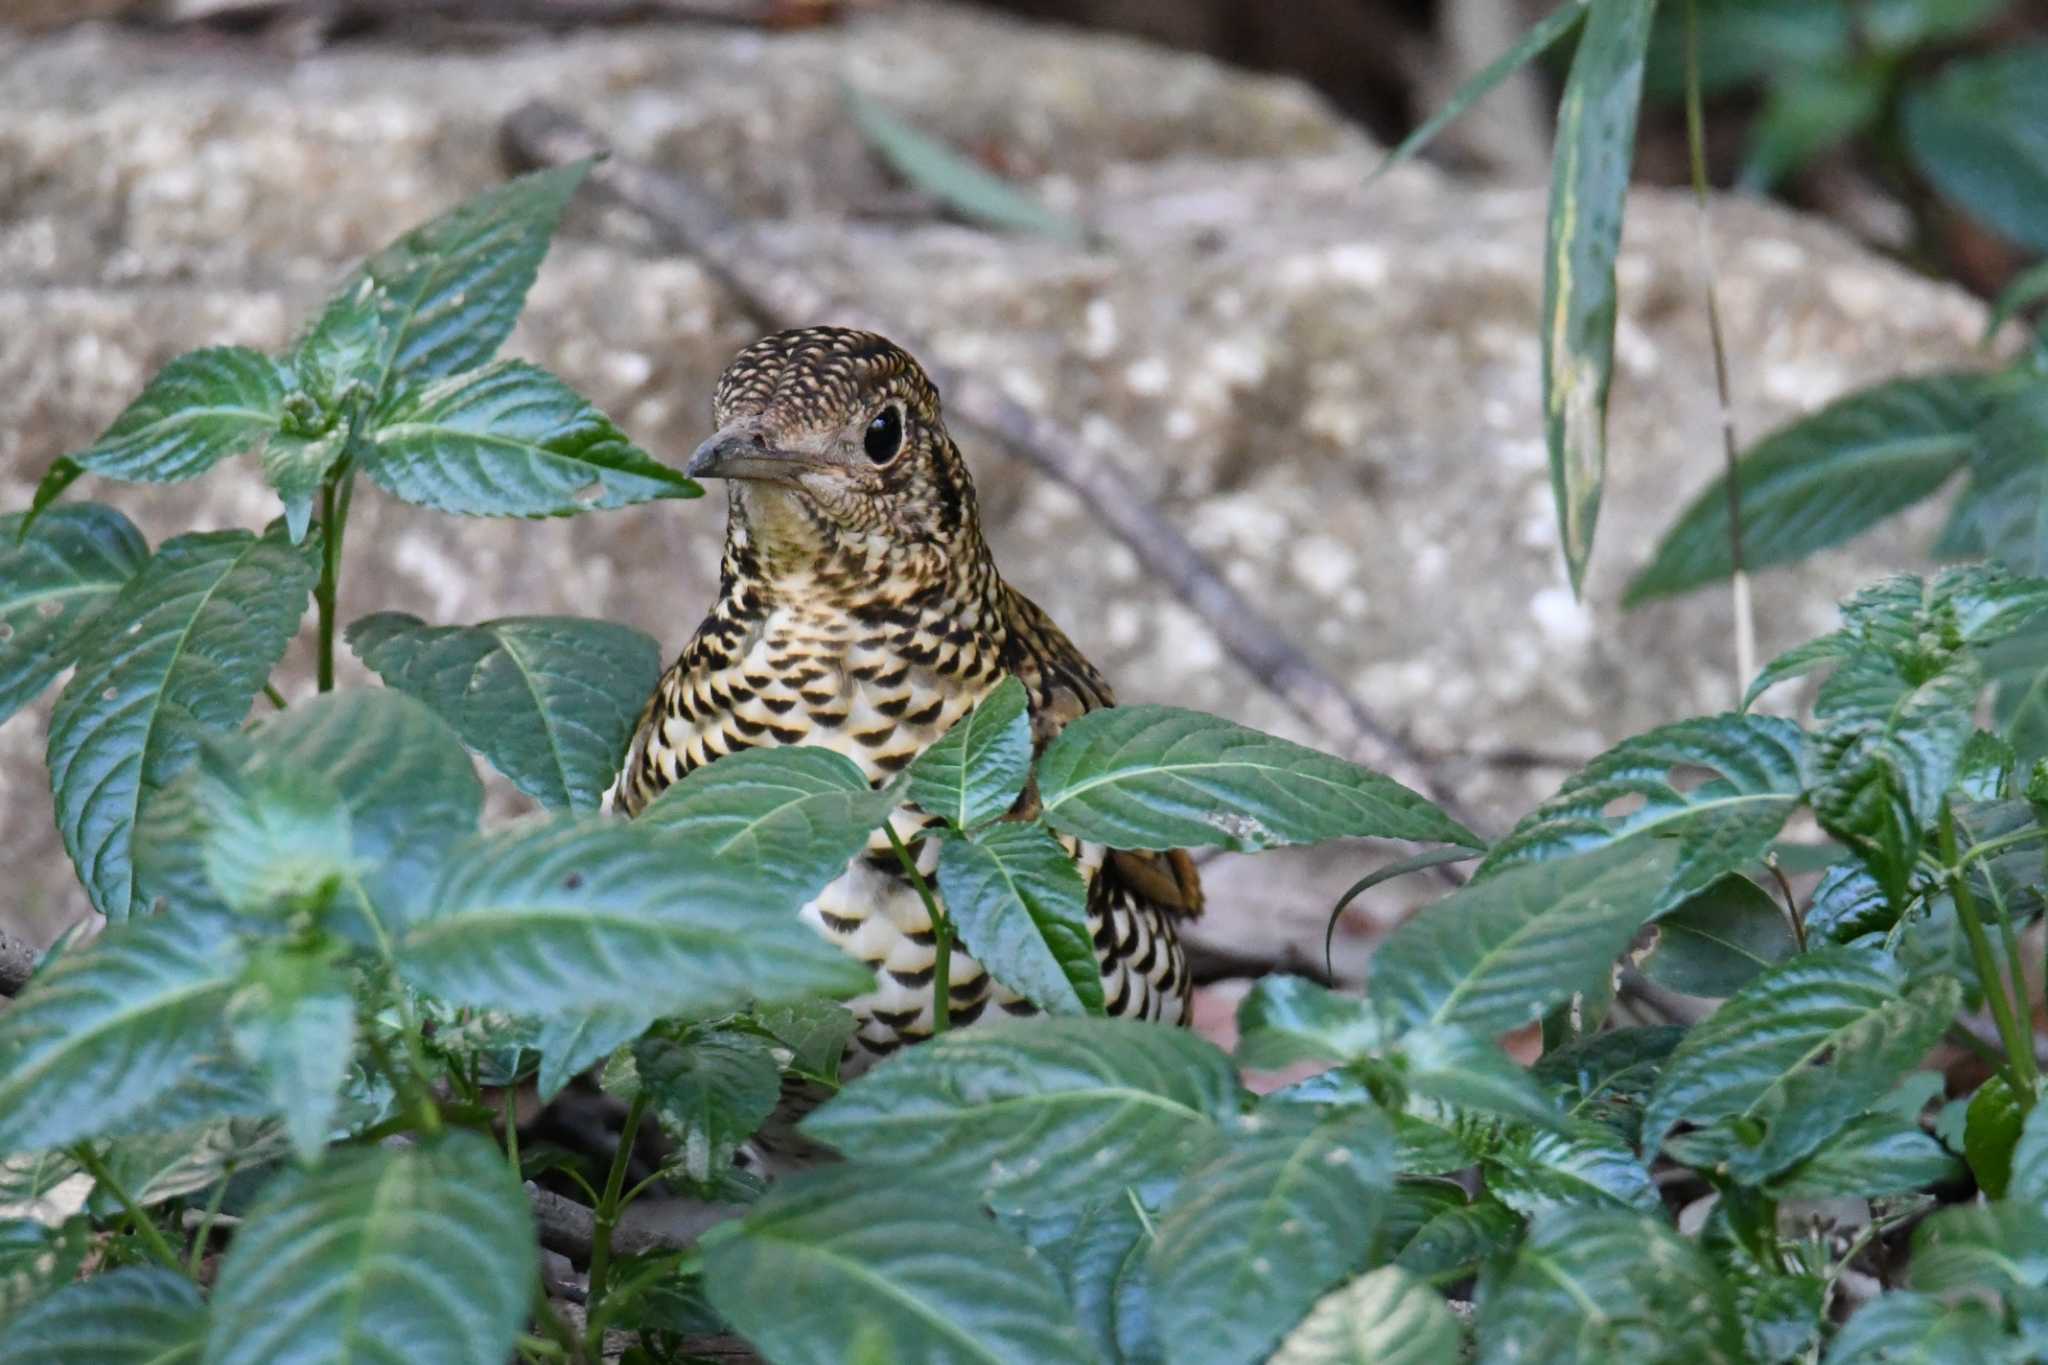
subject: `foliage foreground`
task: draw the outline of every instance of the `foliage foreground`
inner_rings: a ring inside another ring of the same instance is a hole
[[[517,180],[402,238],[363,266],[283,359],[223,346],[173,360],[94,446],[57,464],[29,511],[0,522],[0,719],[73,669],[50,718],[49,769],[63,841],[108,929],[89,945],[59,945],[0,1024],[0,1363],[593,1360],[612,1331],[643,1361],[677,1359],[683,1338],[728,1329],[780,1361],[1563,1362],[2018,1361],[2048,1355],[2048,1144],[2019,934],[2043,909],[2048,583],[1982,567],[1883,582],[1844,605],[1842,629],[1770,664],[1751,691],[1824,670],[1809,724],[1744,712],[1680,721],[1616,745],[1491,847],[1416,794],[1369,770],[1194,712],[1134,705],[1083,717],[1033,760],[1020,692],[1006,687],[884,791],[823,750],[740,753],[690,776],[631,824],[595,812],[660,660],[654,642],[618,625],[558,617],[436,627],[398,614],[334,621],[343,536],[356,480],[457,515],[556,516],[698,492],[552,375],[496,351],[583,166]],[[1245,998],[1235,1058],[1187,1032],[1104,1018],[1079,887],[1056,833],[1132,848],[1257,848],[1363,836],[1442,846],[1388,870],[1480,857],[1471,881],[1399,928],[1376,957],[1366,1000],[1275,977]],[[938,873],[956,933],[1042,1016],[950,1033],[840,1085],[837,1070],[865,974],[793,915],[906,799],[945,819]],[[285,510],[268,529],[183,535],[154,548],[111,507],[59,498],[80,475],[170,482],[254,449]],[[521,1149],[499,1106],[530,1081],[544,1100],[602,1062],[602,1085],[670,1138],[671,1163],[640,1185],[553,1148]],[[541,1292],[529,1179],[580,1192],[596,1215],[583,1322],[566,1323]],[[734,1159],[792,1079],[831,1093],[802,1130],[845,1160],[765,1186]],[[624,1206],[654,1187],[748,1207],[686,1250],[620,1257],[609,1241]],[[1615,1026],[1616,979],[1723,1005],[1694,1026]],[[311,604],[321,695],[285,709],[269,680]],[[477,754],[546,811],[482,834]],[[1945,1038],[1982,1053],[1974,1095],[1923,1065]],[[387,686],[331,691],[337,633]],[[1328,1064],[1276,1093],[1253,1095],[1241,1072]],[[1525,1069],[1497,1039],[1537,1024],[1544,1054]],[[82,1208],[48,1198],[90,1183]],[[1997,728],[1975,725],[1988,686]]]

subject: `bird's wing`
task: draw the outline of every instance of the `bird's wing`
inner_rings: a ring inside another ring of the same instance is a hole
[[[1023,681],[1030,699],[1034,746],[1040,752],[1071,721],[1088,712],[1116,704],[1110,685],[1043,610],[1015,589],[1006,589],[1006,669]],[[1143,899],[1188,919],[1200,914],[1203,901],[1197,870],[1185,850],[1158,851],[1111,850],[1100,875],[1108,880],[1104,891],[1125,887]]]

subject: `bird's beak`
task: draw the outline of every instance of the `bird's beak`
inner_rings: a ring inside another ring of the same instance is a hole
[[[782,482],[793,482],[813,463],[801,454],[774,449],[753,429],[734,426],[719,431],[698,446],[685,467],[685,474],[693,479],[714,478]]]

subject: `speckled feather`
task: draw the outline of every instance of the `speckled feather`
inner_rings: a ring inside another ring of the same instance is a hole
[[[874,783],[891,779],[1011,674],[1027,686],[1035,743],[1042,748],[1073,717],[1114,703],[1109,685],[1042,610],[1002,581],[981,534],[972,481],[941,420],[938,394],[914,359],[878,335],[836,328],[810,328],[773,335],[741,351],[721,379],[713,405],[720,436],[754,471],[731,479],[719,601],[659,683],[640,719],[610,804],[630,816],[691,770],[749,746],[818,744],[850,757]],[[934,941],[929,918],[880,830],[865,853],[800,914],[877,974],[877,990],[848,1004],[860,1020],[850,1070],[932,1033]],[[1189,984],[1174,918],[1199,912],[1200,886],[1185,855],[1115,852],[1067,841],[1089,885],[1089,914],[1110,1013],[1185,1023]],[[951,1021],[957,1025],[1033,1007],[987,974],[963,943],[950,961]],[[937,862],[937,842],[917,843],[930,818],[907,804],[891,818],[929,878]],[[878,464],[863,447],[864,433],[893,407],[903,434],[896,454]]]

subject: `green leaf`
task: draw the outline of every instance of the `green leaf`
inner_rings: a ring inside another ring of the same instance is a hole
[[[91,625],[147,559],[148,549],[140,534],[122,513],[96,503],[82,503],[52,509],[24,536],[25,513],[0,517],[0,723],[36,697],[77,659]]]
[[[1894,1290],[1867,1302],[1852,1315],[1836,1337],[1825,1358],[1827,1365],[1990,1365],[2018,1358],[2017,1344],[2007,1338],[2000,1322],[1981,1304],[1969,1302],[1950,1304],[1925,1294]]]
[[[769,1000],[812,994],[852,994],[872,985],[871,974],[779,903],[763,880],[700,851],[653,841],[645,831],[607,820],[539,824],[471,842],[451,854],[427,900],[433,912],[398,945],[399,968],[414,984],[450,1004],[545,1016],[628,1002],[663,1015],[701,1015],[754,998]]]
[[[1644,1150],[1655,1151],[1679,1121],[1733,1120],[1738,1138],[1728,1157],[1731,1170],[1742,1180],[1763,1180],[1809,1155],[1887,1091],[1922,1058],[1955,1017],[1961,991],[1952,979],[1941,978],[1901,994],[1901,971],[1895,962],[1872,949],[1824,948],[1794,958],[1755,980],[1688,1036],[1671,1058],[1649,1100],[1643,1122]]]
[[[523,361],[502,361],[480,370],[456,375],[425,388],[400,392],[378,410],[374,431],[360,449],[364,472],[382,489],[407,501],[459,515],[541,517],[615,508],[658,498],[700,496],[699,486],[630,443],[610,419],[552,374]]]
[[[1565,0],[1525,32],[1513,47],[1463,82],[1444,103],[1389,152],[1364,182],[1368,185],[1421,151],[1448,126],[1510,76],[1546,52],[1577,27],[1586,12],[1587,0]]]
[[[348,431],[342,427],[320,435],[311,436],[281,431],[272,434],[264,445],[261,458],[266,481],[278,493],[283,504],[289,537],[294,545],[304,539],[310,524],[313,502],[327,476],[348,446]]]
[[[521,790],[550,809],[595,810],[617,771],[635,722],[661,671],[659,645],[644,633],[622,625],[573,617],[514,617],[467,627],[430,627],[406,613],[377,613],[350,624],[344,637],[363,663],[391,686],[423,700]]]
[[[534,1044],[542,1056],[536,1082],[540,1102],[550,1103],[572,1079],[620,1047],[645,1033],[657,1016],[651,1011],[624,1005],[610,1005],[544,1018]]]
[[[1313,1306],[1320,1295],[1366,1265],[1394,1176],[1394,1136],[1383,1114],[1371,1107],[1332,1107],[1272,1103],[1225,1126],[1206,1159],[1189,1171],[1164,1209],[1150,1258],[1156,1325],[1169,1359],[1180,1365],[1220,1365],[1265,1358],[1281,1335]]]
[[[854,126],[885,161],[912,186],[936,198],[949,210],[963,219],[997,230],[1039,235],[1074,244],[1088,236],[1082,224],[1051,210],[1022,189],[988,171],[944,143],[911,125],[849,85],[842,90]]]
[[[1032,753],[1032,738],[1027,710],[1028,696],[1021,681],[1012,675],[937,742],[920,754],[907,770],[907,798],[929,813],[943,817],[959,830],[968,831],[1003,814],[1012,806],[1028,775]]]
[[[2035,381],[1998,393],[1980,425],[1968,483],[1956,502],[1934,552],[1941,557],[1987,557],[2020,574],[2048,573],[2048,454],[2048,385]]]
[[[1580,1205],[1621,1207],[1655,1214],[1663,1204],[1646,1166],[1617,1134],[1600,1125],[1579,1121],[1563,1132],[1513,1133],[1482,1162],[1487,1190],[1505,1206],[1528,1217],[1550,1208]]]
[[[671,1160],[688,1179],[703,1184],[727,1165],[739,1144],[752,1135],[774,1110],[781,1093],[779,1069],[766,1043],[752,1036],[728,1030],[692,1031],[681,1038],[655,1033],[632,1045],[639,1089],[677,1150]]]
[[[2048,251],[2048,45],[2038,44],[1949,61],[1936,78],[1907,92],[1901,109],[1905,146],[1919,172],[1978,221],[2016,243]]]
[[[1994,1074],[1982,1083],[1968,1105],[1963,1152],[1980,1187],[1990,1199],[2004,1199],[2012,1172],[2015,1148],[2020,1139],[2027,1112],[2002,1074]]]
[[[197,1365],[207,1322],[207,1308],[193,1282],[160,1267],[131,1267],[105,1272],[67,1286],[22,1310],[0,1333],[0,1365]]]
[[[260,755],[244,764],[243,745],[230,746],[210,738],[203,741],[193,790],[205,828],[199,852],[213,887],[227,906],[245,912],[304,908],[356,874],[347,806],[334,784],[322,773]]]
[[[1876,1198],[1905,1194],[1957,1180],[1963,1173],[1961,1164],[1932,1137],[1921,1130],[1917,1121],[1884,1114],[1872,1114],[1856,1117],[1821,1149],[1766,1184],[1765,1191],[1776,1200],[1819,1200],[1845,1197]]]
[[[950,838],[941,844],[936,876],[947,913],[954,919],[966,950],[1001,982],[1050,1014],[1103,1014],[1105,1007],[1103,981],[1087,916],[1088,888],[1066,847],[1040,824],[1007,822],[991,826],[972,839]]]
[[[343,802],[349,836],[346,893],[329,914],[337,927],[366,947],[405,926],[449,848],[477,829],[483,793],[470,758],[448,726],[422,703],[393,690],[367,689],[332,693],[300,703],[232,742],[249,753],[246,763],[269,772],[315,776]],[[198,773],[193,771],[150,802],[138,834],[136,858],[141,886],[150,895],[166,895],[174,905],[205,904],[211,884],[201,851],[217,837],[199,804]]]
[[[1373,959],[1371,995],[1389,1019],[1406,1029],[1449,1023],[1477,1035],[1494,1035],[1533,1021],[1605,973],[1650,913],[1677,857],[1669,841],[1626,841],[1583,855],[1510,868],[1463,888],[1402,924],[1380,948]]]
[[[892,1058],[850,1084],[802,1123],[802,1132],[860,1162],[913,1173],[926,1182],[956,1182],[1000,1208],[1079,1202],[1178,1171],[1238,1108],[1240,1092],[1229,1059],[1207,1042],[1173,1028],[1121,1019],[1041,1018],[996,1023],[951,1033]]]
[[[1068,724],[1041,756],[1037,776],[1044,820],[1060,831],[1128,850],[1215,846],[1244,851],[1344,837],[1371,837],[1450,842],[1480,848],[1484,843],[1416,793],[1372,770],[1205,714],[1165,706],[1120,706],[1092,712]]]
[[[340,1107],[340,1093],[354,1053],[355,1011],[348,976],[327,962],[301,954],[271,951],[254,959],[242,985],[227,1003],[224,1022],[235,1052],[261,1075],[275,1106],[284,1116],[293,1147],[302,1161],[314,1162],[325,1147]]]
[[[253,1107],[265,1111],[266,1116],[215,1118],[203,1123],[179,1127],[165,1126],[155,1104],[146,1116],[157,1131],[119,1135],[99,1145],[102,1161],[136,1205],[148,1207],[208,1190],[231,1173],[256,1172],[289,1156],[292,1150],[283,1122],[267,1115],[272,1106],[259,1092]],[[96,1184],[86,1207],[96,1218],[115,1219],[125,1216],[125,1203],[104,1184]],[[165,1097],[174,1105],[180,1103],[177,1090]]]
[[[1744,163],[1737,177],[1737,187],[1755,193],[1768,192],[1785,177],[1833,150],[1870,127],[1885,110],[1887,73],[1877,66],[1865,64],[1807,70],[1773,83],[1767,99],[1750,130]]]
[[[1737,1359],[1726,1343],[1740,1335],[1730,1324],[1728,1297],[1695,1247],[1678,1237],[1660,1218],[1591,1205],[1551,1209],[1534,1220],[1512,1263],[1482,1276],[1478,1299],[1477,1362],[1486,1365],[1542,1360],[1547,1365],[1606,1365],[1619,1360],[1692,1364]]]
[[[1514,1244],[1522,1228],[1522,1220],[1497,1201],[1485,1198],[1475,1203],[1450,1208],[1428,1219],[1401,1250],[1394,1263],[1417,1277],[1439,1284],[1464,1278]]]
[[[1946,374],[1890,382],[1853,393],[1765,438],[1743,454],[1737,467],[1744,564],[1750,570],[1792,562],[1851,538],[1898,511],[1932,494],[1970,458],[1987,381],[1979,374]],[[1731,574],[1725,475],[1698,494],[1663,539],[1651,564],[1631,581],[1623,602],[1629,606],[1717,581]]]
[[[193,1064],[220,1045],[219,1017],[240,968],[242,952],[221,919],[158,917],[109,928],[90,948],[71,952],[40,973],[0,1018],[0,1154],[39,1151],[105,1133],[133,1117],[178,1082]]]
[[[2037,1102],[2027,1114],[2022,1126],[2019,1140],[2012,1152],[2007,1196],[2014,1202],[2028,1204],[2048,1211],[2048,1107]]]
[[[2002,289],[1987,320],[1980,344],[1988,345],[2006,323],[2023,311],[2048,298],[2048,261],[2040,261],[2014,275]]]
[[[1460,1335],[1457,1321],[1439,1294],[1397,1266],[1383,1266],[1324,1296],[1284,1340],[1268,1365],[1436,1365],[1459,1357]]]
[[[1993,717],[1996,727],[2014,746],[2016,771],[2029,774],[2040,759],[2048,756],[2048,630],[2028,630],[1992,646],[1985,654],[1986,673],[1993,686]]]
[[[1413,1029],[1401,1036],[1394,1060],[1399,1081],[1408,1093],[1471,1114],[1493,1114],[1554,1130],[1562,1125],[1558,1109],[1526,1071],[1489,1038],[1477,1036],[1454,1027],[1438,1026]]]
[[[895,789],[872,790],[857,765],[842,755],[822,747],[791,746],[743,750],[698,768],[664,790],[637,818],[636,823],[715,856],[732,860],[771,885],[782,908],[792,910],[812,900],[860,854],[902,797]]]
[[[1761,695],[1778,684],[1835,665],[1854,652],[1854,642],[1846,632],[1837,632],[1791,648],[1768,662],[1746,689],[1739,707],[1745,713]]]
[[[2015,1200],[1953,1205],[1935,1212],[1915,1229],[1910,1270],[1914,1288],[1937,1293],[1986,1292],[2017,1301],[2048,1282],[2048,1243],[2038,1209]]]
[[[1645,56],[1655,0],[1591,0],[1558,113],[1548,219],[1541,338],[1545,432],[1565,558],[1574,592],[1579,592],[1591,551],[1605,471],[1605,427],[1617,304],[1614,274],[1632,160]]]
[[[260,539],[242,531],[193,534],[167,541],[102,613],[52,714],[47,752],[59,830],[96,909],[116,921],[129,917],[138,899],[132,852],[136,821],[144,801],[189,763],[205,730],[236,727],[294,634],[318,571],[308,547],[290,547],[276,527]]]
[[[1049,1263],[1074,1309],[1074,1316],[1101,1359],[1133,1365],[1165,1365],[1152,1325],[1153,1309],[1147,1258],[1153,1239],[1151,1218],[1136,1189],[1100,1199],[1075,1211],[1028,1217],[1013,1215],[1000,1221],[1020,1234],[1037,1257]]]
[[[408,1148],[377,1147],[338,1152],[315,1173],[289,1172],[272,1182],[246,1216],[219,1270],[205,1365],[288,1365],[365,1360],[407,1361],[411,1365],[464,1365],[508,1359],[525,1320],[538,1278],[533,1222],[517,1175],[491,1143],[472,1133],[455,1130]]]
[[[1480,882],[1510,865],[1571,855],[1642,834],[1676,837],[1678,853],[1671,879],[1650,909],[1653,913],[1671,909],[1724,876],[1759,859],[1800,802],[1804,784],[1800,767],[1802,734],[1795,724],[1772,717],[1725,714],[1678,722],[1623,741],[1585,766],[1495,846],[1474,876]],[[1714,776],[1680,787],[1673,773],[1706,770]],[[1625,815],[1606,814],[1620,802],[1636,806]]]
[[[846,1048],[858,1025],[852,1012],[831,1001],[808,999],[760,1007],[753,1011],[754,1023],[790,1052],[788,1069],[836,1083]]]
[[[857,1167],[838,1167],[783,1181],[729,1235],[714,1236],[704,1248],[705,1286],[711,1303],[742,1335],[778,1365],[837,1365],[848,1361],[1005,1364],[1026,1361],[1050,1365],[1091,1359],[1050,1271],[957,1190],[942,1183],[885,1181]]]
[[[1759,973],[1792,956],[1798,946],[1783,908],[1768,894],[1745,876],[1730,873],[1698,892],[1658,922],[1658,943],[1640,965],[1648,976],[1671,989],[1698,996],[1731,997]]]
[[[93,445],[68,457],[81,468],[112,478],[146,482],[172,482],[196,477],[224,458],[254,447],[263,436],[279,428],[288,376],[270,357],[245,347],[225,346],[187,352],[166,364]]]
[[[1309,1061],[1346,1062],[1375,1055],[1386,1039],[1378,1017],[1365,1001],[1340,995],[1302,977],[1275,975],[1257,979],[1238,1007],[1236,1018],[1239,1040],[1237,1059],[1243,1067],[1278,1069]]]
[[[1678,1026],[1653,1026],[1617,1029],[1593,1035],[1558,1051],[1546,1053],[1531,1070],[1538,1083],[1558,1090],[1572,1115],[1596,1113],[1602,1104],[1638,1101],[1648,1096],[1668,1058],[1686,1035]]]
[[[65,491],[85,473],[84,469],[71,457],[60,457],[54,461],[38,481],[32,497],[30,506],[15,529],[16,540],[25,539],[29,531],[51,505],[55,504]]]
[[[592,164],[584,160],[520,177],[477,196],[395,240],[365,262],[328,305],[293,359],[302,372],[314,368],[365,381],[373,399],[390,393],[398,380],[414,383],[473,369],[487,363],[511,330],[565,207]],[[343,359],[348,350],[338,339],[362,336],[361,314],[373,314],[379,347],[372,358]]]
[[[1805,918],[1809,942],[1822,938],[1846,944],[1865,934],[1888,929],[1896,919],[1882,887],[1862,864],[1852,861],[1834,865],[1827,870],[1810,898]]]
[[[12,1216],[0,1219],[0,1325],[14,1321],[22,1310],[73,1280],[88,1251],[92,1230],[88,1221],[74,1216],[52,1227],[28,1217]],[[44,1179],[51,1175],[75,1176],[78,1170],[72,1162],[50,1159],[31,1163],[9,1162],[2,1174],[11,1181],[23,1165],[30,1168],[23,1183],[30,1199],[47,1192],[57,1181]],[[0,1328],[0,1361],[10,1365],[28,1365],[17,1355],[13,1355],[8,1332]],[[27,1358],[38,1364],[47,1357],[35,1353]]]

